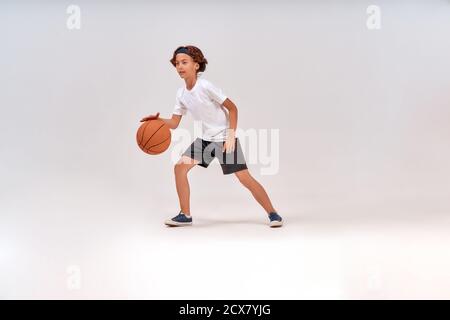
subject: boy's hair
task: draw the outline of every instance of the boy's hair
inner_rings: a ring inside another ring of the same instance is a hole
[[[194,62],[198,63],[199,64],[199,68],[196,73],[205,71],[206,67],[206,65],[208,62],[206,58],[203,55],[202,51],[198,48],[194,46],[190,45],[187,46],[181,46],[179,47],[174,51],[172,59],[170,61],[171,63],[175,68],[176,64],[176,57],[177,51],[181,49],[185,49],[187,54],[193,58]]]

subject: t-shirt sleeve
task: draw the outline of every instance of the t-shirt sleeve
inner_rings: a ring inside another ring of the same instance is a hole
[[[204,87],[209,97],[213,100],[221,105],[227,98],[227,96],[223,93],[221,89],[215,86],[215,85],[208,81],[206,81],[204,85]]]
[[[180,100],[180,91],[178,91],[176,97],[175,102],[175,106],[173,112],[173,114],[180,115],[185,115],[187,111],[187,110]]]

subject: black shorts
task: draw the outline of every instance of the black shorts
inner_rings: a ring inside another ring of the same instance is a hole
[[[235,138],[236,140],[234,152],[228,153],[222,151],[225,141],[220,142],[208,141],[198,138],[186,149],[183,155],[199,161],[198,165],[207,168],[214,158],[218,158],[220,164],[223,172],[223,174],[230,174],[247,169],[246,162],[238,138]]]

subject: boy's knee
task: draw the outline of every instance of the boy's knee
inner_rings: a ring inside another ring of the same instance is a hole
[[[182,169],[183,163],[179,162],[175,164],[174,167],[174,172],[176,173],[181,171]]]
[[[189,165],[182,162],[177,162],[179,163],[175,164],[174,169],[175,174],[183,174],[188,172],[189,170]]]

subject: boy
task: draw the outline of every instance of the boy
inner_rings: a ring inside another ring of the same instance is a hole
[[[176,48],[170,61],[180,76],[185,81],[185,85],[177,90],[176,103],[171,119],[161,119],[158,114],[145,117],[140,122],[159,118],[164,121],[171,129],[177,128],[183,116],[188,110],[196,120],[202,121],[202,138],[197,138],[184,153],[174,168],[177,191],[181,210],[177,216],[164,222],[169,226],[180,226],[192,224],[189,199],[190,191],[187,175],[190,169],[197,165],[207,168],[215,156],[219,159],[223,174],[235,174],[241,183],[250,190],[253,196],[268,214],[270,227],[281,227],[283,223],[282,219],[273,207],[265,190],[249,173],[239,141],[235,134],[238,112],[235,104],[210,82],[202,78],[198,78],[198,73],[205,71],[207,62],[200,49],[194,46],[184,46]]]

